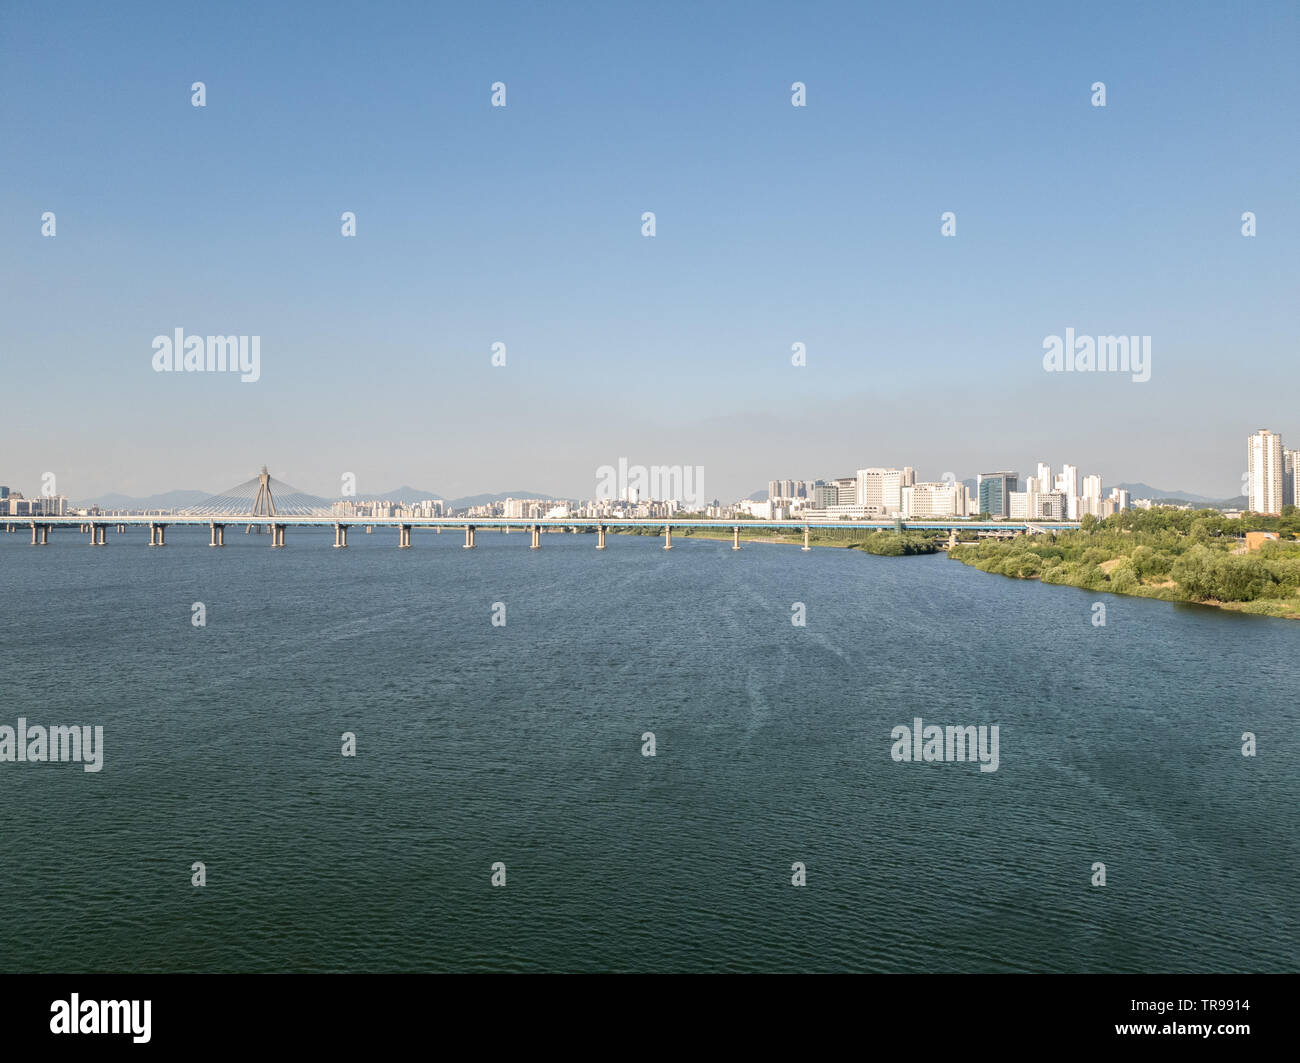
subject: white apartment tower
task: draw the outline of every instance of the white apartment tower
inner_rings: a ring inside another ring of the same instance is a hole
[[[1281,514],[1283,503],[1284,456],[1281,436],[1268,430],[1261,429],[1248,439],[1248,491],[1247,508],[1251,511],[1263,514]]]
[[[1083,478],[1082,499],[1080,509],[1081,514],[1089,514],[1095,517],[1101,517],[1102,483],[1100,475],[1090,475]]]
[[[1065,496],[1066,515],[1065,519],[1074,520],[1078,519],[1079,511],[1079,484],[1078,467],[1070,464],[1064,464],[1058,483],[1058,490]]]

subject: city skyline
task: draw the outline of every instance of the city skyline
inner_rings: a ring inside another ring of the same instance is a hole
[[[1300,496],[1300,451],[1286,449],[1281,434],[1262,429],[1248,438],[1247,472],[1242,477],[1242,495],[1216,499],[1125,480],[1111,486],[1099,473],[1081,473],[1078,464],[1062,463],[1060,474],[1053,474],[1051,463],[1041,461],[996,473],[985,471],[970,477],[948,471],[929,480],[912,466],[858,468],[853,476],[770,479],[766,490],[729,498],[714,495],[712,505],[734,507],[755,500],[799,500],[817,510],[846,501],[833,496],[846,485],[854,496],[847,502],[867,506],[869,493],[874,490],[873,506],[879,509],[881,490],[894,495],[900,512],[916,516],[908,490],[925,489],[924,512],[934,501],[934,489],[966,488],[960,499],[951,495],[940,504],[956,515],[989,510],[983,484],[989,476],[1002,478],[993,510],[1007,517],[1028,515],[1014,507],[1036,506],[1035,496],[1059,500],[1058,508],[1049,512],[1058,519],[1075,519],[1086,511],[1096,515],[1104,493],[1126,508],[1134,501],[1173,499],[1198,503],[1230,503],[1240,496],[1257,512],[1276,512]],[[456,497],[404,484],[384,490],[360,490],[354,474],[345,472],[340,492],[321,492],[318,499],[399,504],[425,498],[458,510],[509,501],[562,501],[585,502],[594,500],[661,501],[689,500],[685,508],[704,508],[703,468],[696,468],[696,494],[628,492],[625,485],[616,489],[612,465],[596,469],[597,491],[567,495],[524,489]],[[136,508],[145,500],[115,493],[97,497],[71,497],[56,488],[57,478],[46,472],[43,493],[73,507],[100,506],[110,510]],[[1258,443],[1263,436],[1275,452],[1276,482],[1260,487]],[[170,496],[223,494],[180,488],[154,494],[151,499],[165,500]],[[669,483],[683,484],[682,466],[648,470],[656,476],[666,472]],[[889,487],[866,488],[864,477],[892,473]],[[0,499],[25,496],[21,489],[7,484],[0,485]],[[182,508],[198,499],[159,501],[159,508]],[[627,459],[620,459],[619,477],[626,479]],[[693,471],[687,470],[684,481],[689,492]],[[1019,467],[1035,469],[1035,474],[1021,476]],[[1094,499],[1091,507],[1079,505],[1086,497]]]
[[[498,490],[491,485],[476,485],[475,480],[468,480],[471,489],[464,494],[440,491],[417,483],[415,478],[394,473],[373,479],[388,485],[383,488],[367,488],[356,496],[376,500],[409,492],[435,499],[450,500],[484,496],[580,499],[594,497],[595,475],[586,490],[564,492],[535,485]],[[110,482],[108,488],[94,493],[63,490],[61,478],[59,494],[79,502],[93,501],[103,497],[122,496],[140,498],[189,493],[212,495],[220,492],[187,482],[163,483],[154,489],[146,489],[137,493],[120,490]],[[1151,483],[1142,477],[1119,473],[1117,478],[1100,476],[1106,488],[1144,482],[1160,493],[1160,497],[1181,498],[1193,501],[1199,500],[1226,501],[1244,494],[1239,478],[1236,492],[1227,489],[1219,493],[1170,487],[1162,483]],[[28,476],[19,476],[10,471],[4,485],[31,497],[38,493],[42,474],[50,469]],[[762,492],[770,476],[755,484],[752,490],[732,495],[710,490],[710,496],[735,500],[748,499]],[[980,470],[989,471],[982,465],[964,471],[960,469],[953,473],[958,482],[976,482]],[[1036,467],[1042,462],[1013,462],[1005,467],[1025,474],[1023,470]],[[828,473],[813,477],[781,477],[801,482],[836,478]],[[936,471],[932,476],[918,474],[918,481],[936,481],[943,479],[943,474]],[[312,492],[325,497],[338,497],[337,492],[332,496],[326,489]],[[852,476],[857,470],[848,469],[845,475]],[[31,485],[24,489],[23,482]]]

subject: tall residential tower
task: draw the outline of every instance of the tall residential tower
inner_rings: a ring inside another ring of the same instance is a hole
[[[1284,456],[1281,436],[1262,428],[1248,439],[1248,491],[1247,508],[1251,511],[1263,514],[1280,514],[1284,503]]]

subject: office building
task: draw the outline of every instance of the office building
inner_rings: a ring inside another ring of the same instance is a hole
[[[962,516],[966,516],[966,489],[964,485],[951,481],[915,483],[901,487],[902,513],[905,518],[923,519]]]
[[[986,512],[993,517],[1010,517],[1010,494],[1018,490],[1019,476],[1017,472],[1003,472],[978,473],[977,486],[979,498],[979,512]]]
[[[863,507],[869,512],[885,515],[896,514],[902,511],[902,490],[906,476],[915,476],[911,469],[906,470],[878,468],[859,469],[857,475],[857,504]]]

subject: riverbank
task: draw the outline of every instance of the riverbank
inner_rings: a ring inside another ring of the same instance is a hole
[[[1077,531],[959,545],[950,550],[948,557],[989,573],[1107,593],[1210,606],[1232,611],[1289,619],[1300,619],[1300,541],[1280,538],[1246,553],[1242,538],[1246,531],[1263,530],[1294,535],[1286,518],[1250,516],[1230,521],[1216,513],[1155,509],[1142,514],[1127,513],[1099,522],[1085,517],[1085,527]]]

